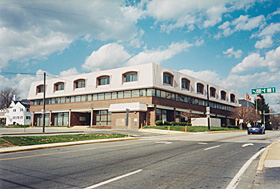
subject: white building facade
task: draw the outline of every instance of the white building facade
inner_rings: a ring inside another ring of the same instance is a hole
[[[6,125],[28,125],[32,123],[32,112],[31,114],[29,105],[24,104],[18,101],[12,101],[12,102],[9,107],[6,111]]]
[[[184,113],[194,114],[205,117],[207,102],[211,108],[211,117],[217,118],[221,119],[223,124],[227,124],[235,119],[231,117],[231,112],[238,104],[236,93],[232,91],[218,86],[163,67],[152,63],[147,64],[107,70],[53,79],[47,79],[46,84],[46,125],[67,126],[82,125],[101,126],[104,128],[126,128],[125,122],[126,116],[126,109],[130,110],[128,128],[138,128],[142,125],[154,125],[156,120],[177,121],[188,121]],[[41,111],[43,107],[43,81],[33,82],[30,88],[28,99],[31,104],[30,108],[33,115],[33,125],[42,125],[42,116]],[[209,95],[209,102],[207,99],[207,90]]]

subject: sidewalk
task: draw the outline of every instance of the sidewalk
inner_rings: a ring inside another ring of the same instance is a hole
[[[258,171],[262,171],[265,168],[269,168],[280,167],[280,140],[269,145],[263,154],[260,160],[259,165],[257,169]]]

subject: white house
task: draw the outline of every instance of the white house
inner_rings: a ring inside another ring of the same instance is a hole
[[[12,102],[8,108],[7,107],[6,114],[6,125],[17,125],[15,124],[22,125],[29,125],[32,121],[32,114],[30,111],[30,106],[27,104],[23,103],[19,101],[12,101]]]
[[[6,109],[0,109],[0,124],[4,124],[6,121],[5,122],[6,118]]]

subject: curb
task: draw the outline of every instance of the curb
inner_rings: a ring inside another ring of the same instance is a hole
[[[60,132],[47,132],[43,133],[41,132],[37,132],[27,133],[29,132],[21,133],[4,133],[0,134],[1,135],[30,135],[37,134],[41,134],[45,135],[46,133],[46,135],[51,134],[62,134],[66,133],[64,134],[69,133],[84,133],[84,131],[65,131]]]
[[[174,133],[163,132],[159,132],[161,131],[160,129],[158,133],[157,131],[153,131],[141,130],[140,129],[137,131],[142,132],[150,133],[161,134],[171,135],[184,134],[189,134],[189,132]],[[166,131],[165,129],[164,131]]]
[[[55,143],[45,144],[35,145],[27,146],[13,147],[0,149],[0,154],[2,153],[6,153],[15,152],[32,150],[50,148],[60,147],[77,145],[88,144],[97,143],[114,142],[121,141],[134,140],[138,140],[138,138],[128,137],[124,138],[120,138],[104,139],[89,140],[72,142]]]
[[[257,169],[257,171],[263,171],[265,158],[266,158],[271,147],[275,144],[280,142],[280,141],[276,141],[278,142],[275,142],[266,147],[266,148],[260,159]]]

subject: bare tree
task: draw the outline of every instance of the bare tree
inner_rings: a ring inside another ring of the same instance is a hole
[[[14,96],[16,97],[16,101],[17,100],[20,98],[18,90],[14,88],[7,88],[9,87],[6,88],[1,90],[0,93],[0,109],[3,109],[8,108],[12,101]]]
[[[243,123],[255,122],[259,120],[260,120],[260,115],[258,111],[256,114],[256,110],[252,107],[236,107],[232,113],[232,117],[233,116],[238,119],[238,120],[243,119]]]

